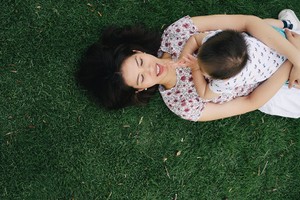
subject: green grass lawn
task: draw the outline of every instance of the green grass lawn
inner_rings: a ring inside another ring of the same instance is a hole
[[[227,13],[253,14],[263,18],[268,17],[276,18],[279,11],[285,8],[292,8],[300,17],[300,7],[299,0],[267,0],[263,1],[251,0],[123,0],[64,0],[60,1],[42,0],[6,0],[1,3],[0,60],[0,140],[1,144],[0,167],[0,199],[34,199],[80,199],[119,200],[123,199],[136,200],[169,200],[173,199],[184,200],[249,200],[294,200],[300,198],[300,120],[288,119],[266,115],[257,111],[228,119],[203,123],[195,123],[180,119],[167,109],[158,93],[148,106],[127,108],[117,111],[107,111],[91,102],[75,85],[73,74],[76,69],[76,64],[83,50],[90,44],[97,40],[102,27],[111,23],[121,25],[142,22],[148,26],[162,31],[166,26],[185,15],[201,15]]]

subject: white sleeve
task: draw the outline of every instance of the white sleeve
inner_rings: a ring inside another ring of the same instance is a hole
[[[215,93],[219,94],[224,93],[232,93],[234,89],[234,87],[232,87],[229,80],[231,79],[226,80],[222,80],[212,79],[214,80],[210,80],[208,84],[209,84],[209,86],[210,90],[214,92]]]

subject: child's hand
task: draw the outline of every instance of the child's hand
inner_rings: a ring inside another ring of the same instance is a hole
[[[178,59],[177,64],[183,67],[189,67],[187,65],[186,58],[188,55],[189,54],[183,53],[182,52]]]
[[[300,82],[300,63],[293,63],[294,65],[291,71],[289,78],[289,88],[297,86],[299,86]],[[285,31],[287,38],[299,51],[299,56],[300,54],[300,35],[294,32],[290,31],[286,29]]]
[[[200,69],[197,58],[196,59],[193,55],[189,54],[184,56],[183,56],[181,60],[182,64],[187,67],[189,67],[192,71],[199,70],[200,70]]]
[[[184,59],[182,59],[186,56],[182,54],[181,54],[178,59],[177,62],[178,66],[186,67],[186,63]]]

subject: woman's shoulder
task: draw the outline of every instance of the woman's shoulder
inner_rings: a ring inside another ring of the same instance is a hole
[[[165,29],[163,34],[162,37],[160,49],[158,54],[161,56],[162,52],[166,52],[170,54],[175,61],[180,54],[180,53],[184,45],[190,36],[196,33],[197,33],[197,29],[193,23],[193,22],[189,16],[185,16],[172,24]]]
[[[180,32],[181,29],[189,29],[194,27],[194,24],[190,16],[188,15],[186,16],[185,16],[179,19],[171,24],[164,30],[164,34],[168,33],[169,32]]]

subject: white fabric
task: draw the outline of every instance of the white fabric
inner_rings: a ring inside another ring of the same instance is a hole
[[[299,118],[300,116],[300,89],[293,88],[289,89],[287,85],[284,85],[277,93],[272,99],[271,99],[263,106],[259,109],[262,112],[271,115],[293,118]]]

